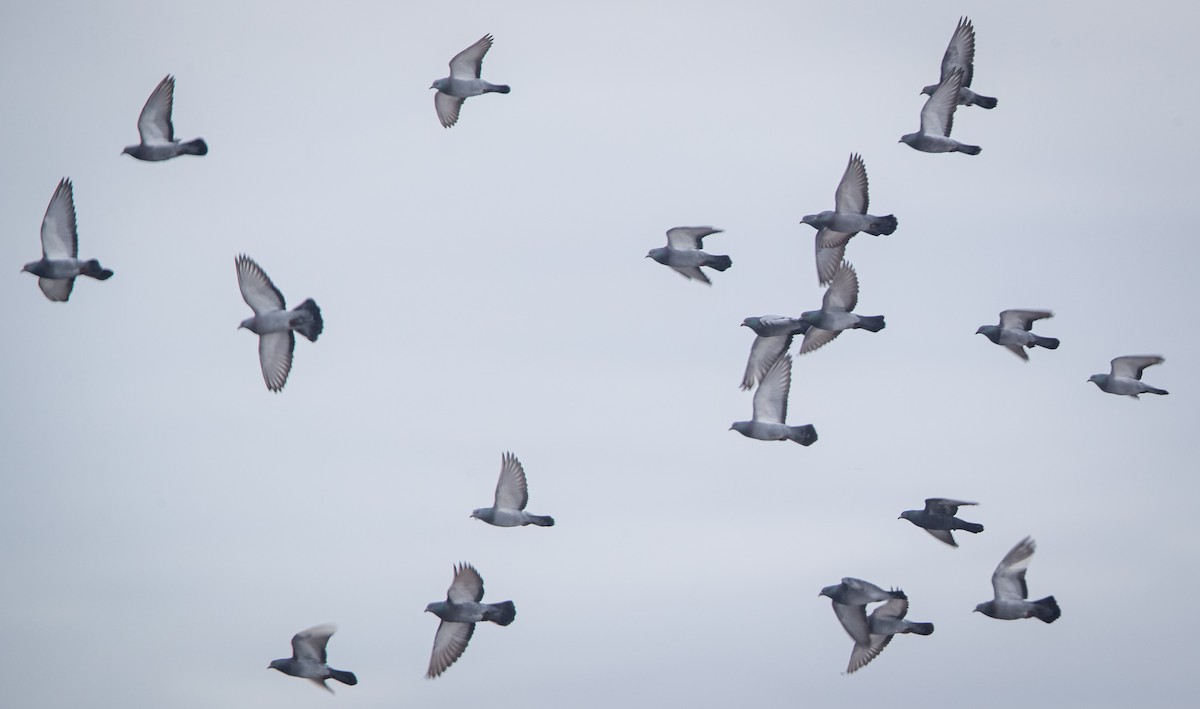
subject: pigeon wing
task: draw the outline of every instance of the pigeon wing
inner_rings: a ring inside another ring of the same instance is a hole
[[[953,516],[957,514],[959,506],[970,506],[977,505],[977,503],[943,498],[927,498],[925,501],[925,512]]]
[[[47,298],[52,301],[59,302],[64,302],[68,300],[73,288],[75,278],[61,279],[38,278],[38,283],[39,287]]]
[[[156,144],[168,144],[174,142],[173,124],[172,120],[174,80],[173,76],[167,75],[160,82],[151,94],[143,108],[138,120],[138,129],[142,143],[147,145]]]
[[[475,623],[441,621],[436,633],[426,678],[436,678],[456,661],[464,652],[475,629]]]
[[[449,128],[457,122],[460,110],[466,98],[457,97],[441,92],[443,91],[437,91],[434,96],[435,102],[435,108],[440,122],[443,127]]]
[[[820,285],[828,285],[833,278],[844,259],[846,245],[853,234],[833,231],[823,227],[816,233],[815,248],[815,260]]]
[[[73,196],[73,186],[69,178],[63,178],[58,185],[47,208],[41,227],[42,252],[45,259],[57,259],[76,258],[78,253],[76,218]]]
[[[852,312],[856,306],[859,290],[859,285],[856,272],[851,264],[847,262],[843,262],[831,281],[823,298],[822,309],[826,311],[835,311]]]
[[[706,225],[702,227],[675,227],[667,231],[668,245],[671,249],[684,250],[697,250],[703,248],[702,239],[707,236],[723,231]]]
[[[299,632],[292,638],[293,658],[299,660],[306,660],[322,664],[326,663],[326,647],[329,640],[336,630],[336,624],[322,624]]]
[[[268,333],[259,336],[259,350],[260,364],[264,380],[269,390],[275,392],[279,391],[284,387],[291,368],[295,339],[292,330]]]
[[[860,155],[852,154],[835,194],[835,211],[842,213],[849,213],[866,214],[869,205],[868,186],[868,181],[864,163]]]
[[[953,547],[959,547],[953,536],[952,531],[948,530],[932,529],[924,529],[932,536],[941,541]]]
[[[1019,329],[1029,331],[1036,320],[1053,317],[1052,311],[1038,310],[1023,310],[1011,309],[1000,312],[1000,327],[1003,329]]]
[[[939,135],[945,137],[950,137],[959,91],[962,85],[962,71],[955,71],[941,83],[926,102],[921,112],[921,133],[929,135]]]
[[[451,77],[455,79],[477,79],[481,77],[482,60],[493,43],[493,35],[487,34],[479,40],[456,55],[449,63]]]
[[[1002,560],[996,569],[992,577],[995,600],[1003,600],[1026,599],[1028,595],[1025,575],[1035,549],[1035,544],[1031,537],[1026,537],[1010,550]]]
[[[742,391],[752,389],[756,382],[762,379],[769,368],[790,348],[793,337],[792,335],[784,335],[765,337],[760,335],[755,337],[752,346],[741,386]]]
[[[865,605],[846,605],[835,601],[831,603],[835,614],[845,630],[857,645],[869,645],[869,626],[865,610]]]
[[[840,335],[842,331],[833,331],[812,327],[806,333],[801,345],[799,353],[803,355],[816,350],[827,344]]]
[[[846,673],[852,673],[865,666],[881,653],[891,641],[893,635],[887,634],[871,634],[866,645],[855,643]],[[889,600],[876,608],[870,615],[868,622],[868,629],[871,622],[877,618],[886,619],[901,619],[906,615],[908,608],[908,598],[902,594]]]
[[[682,266],[671,266],[671,268],[689,280],[693,279],[698,280],[706,284],[711,285],[711,281],[705,273],[697,266],[692,266],[688,267]]]
[[[515,455],[507,452],[502,455],[502,467],[495,492],[494,507],[500,509],[522,510],[526,507],[528,500],[527,482],[523,467]]]
[[[1165,360],[1162,356],[1152,355],[1141,355],[1137,356],[1125,356],[1114,358],[1111,362],[1111,376],[1127,377],[1140,380],[1145,368],[1164,362]]]
[[[482,578],[471,564],[457,564],[455,568],[455,576],[447,592],[447,600],[455,604],[468,603],[473,602],[477,603],[482,600],[484,593]]]
[[[763,377],[753,397],[753,420],[770,423],[782,423],[786,421],[788,397],[791,379],[792,358],[785,354],[774,362]]]
[[[256,315],[286,309],[285,299],[282,294],[274,285],[259,265],[246,255],[242,254],[235,258],[235,263],[239,286],[244,300],[252,309]]]
[[[975,34],[972,22],[969,18],[963,17],[959,22],[942,59],[940,80],[944,82],[955,70],[961,71],[963,76],[961,86],[970,87],[973,76],[973,64],[975,48]]]

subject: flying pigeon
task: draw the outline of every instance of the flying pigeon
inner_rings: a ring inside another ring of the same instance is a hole
[[[921,635],[931,635],[934,631],[934,623],[909,621],[904,619],[908,609],[908,599],[902,590],[892,590],[894,597],[886,601],[872,612],[868,619],[869,641],[866,645],[855,643],[846,672],[850,674],[864,667],[880,654],[889,643],[894,635],[899,634],[913,633]]]
[[[963,72],[959,69],[954,69],[941,83],[926,102],[921,112],[919,132],[906,134],[901,137],[900,141],[919,151],[931,153],[960,152],[975,156],[981,152],[981,147],[962,143],[949,137],[952,129],[954,113],[957,103],[956,98],[963,83]]]
[[[983,334],[995,344],[1004,346],[1022,359],[1028,361],[1029,357],[1023,349],[1038,347],[1057,349],[1061,341],[1055,338],[1039,336],[1031,332],[1031,327],[1036,320],[1053,317],[1052,311],[1034,310],[1019,310],[1011,309],[1000,312],[1000,325],[985,325],[978,328],[975,334]]]
[[[705,226],[703,227],[675,227],[667,231],[668,245],[650,250],[646,256],[661,264],[669,266],[688,279],[695,279],[711,286],[711,280],[699,269],[704,265],[723,272],[733,264],[730,257],[722,255],[711,255],[703,251],[702,239],[710,235],[723,232],[722,230]]]
[[[509,86],[492,84],[480,78],[483,59],[493,42],[493,36],[487,34],[471,46],[457,54],[450,62],[450,76],[435,80],[429,88],[438,90],[435,96],[435,107],[439,120],[443,127],[449,128],[457,122],[462,105],[467,98],[491,92],[507,94],[511,90]]]
[[[332,689],[324,681],[331,678],[347,685],[357,685],[357,678],[352,672],[334,669],[327,665],[326,646],[330,638],[336,631],[336,624],[323,624],[298,632],[291,640],[293,651],[292,657],[273,660],[269,665],[268,669],[276,669],[288,675],[308,679],[333,694]]]
[[[857,306],[859,286],[856,272],[851,264],[843,261],[834,275],[824,295],[821,310],[802,312],[801,319],[810,324],[811,328],[806,332],[800,350],[800,354],[805,354],[823,346],[837,337],[841,331],[848,329],[865,329],[871,332],[878,332],[885,327],[884,316],[860,316],[851,311]]]
[[[973,66],[975,47],[975,31],[970,18],[961,17],[942,59],[939,83],[923,87],[921,94],[931,95],[949,76],[954,70],[962,71],[963,79],[958,96],[958,105],[968,106],[977,105],[985,109],[993,109],[998,103],[996,98],[984,96],[974,92],[969,88],[973,78]]]
[[[1029,601],[1025,575],[1035,549],[1035,544],[1031,537],[1026,537],[1010,550],[1002,560],[993,574],[992,583],[994,590],[994,600],[978,604],[974,610],[993,618],[1006,620],[1035,617],[1046,623],[1051,623],[1060,617],[1061,612],[1055,598],[1051,596],[1035,601]]]
[[[481,520],[494,526],[503,527],[525,526],[531,524],[544,527],[555,525],[553,517],[534,515],[524,511],[528,501],[527,482],[523,467],[515,455],[506,452],[502,456],[502,466],[495,492],[494,503],[492,507],[474,509],[470,516]]]
[[[927,498],[923,510],[907,510],[902,512],[897,519],[906,519],[915,525],[922,528],[939,540],[953,547],[958,547],[951,530],[961,530],[976,534],[984,530],[983,525],[964,521],[956,517],[959,506],[972,506],[978,503],[940,498]]]
[[[816,227],[815,251],[819,285],[828,284],[841,264],[848,241],[860,230],[876,236],[892,234],[898,226],[894,215],[874,216],[866,213],[869,205],[867,173],[862,158],[856,154],[851,154],[848,164],[835,193],[835,209],[803,217],[801,222]]]
[[[741,385],[741,390],[749,390],[759,381],[775,361],[789,349],[794,335],[805,333],[811,325],[798,318],[789,318],[771,315],[746,318],[741,325],[750,328],[757,334],[752,344],[745,372]]]
[[[244,300],[256,314],[242,321],[239,326],[259,335],[259,359],[265,383],[269,391],[278,392],[285,386],[291,366],[295,341],[293,329],[314,343],[323,330],[323,321],[319,307],[310,297],[291,311],[286,310],[284,297],[257,263],[244,254],[236,257],[235,263],[239,286]]]
[[[151,94],[143,108],[138,120],[139,144],[125,147],[121,154],[128,154],[136,159],[146,161],[163,161],[182,155],[193,155],[202,156],[207,154],[208,146],[201,137],[184,143],[175,139],[172,118],[174,82],[174,76],[166,75]]]
[[[78,238],[72,184],[69,178],[62,178],[49,204],[41,226],[42,259],[24,264],[22,271],[38,276],[38,286],[50,301],[67,302],[72,291],[75,278],[81,275],[104,281],[113,276],[113,271],[103,268],[97,259],[83,260],[78,259]]]
[[[896,591],[886,591],[871,583],[852,577],[844,577],[839,584],[825,587],[820,591],[819,596],[826,596],[831,599],[834,612],[842,626],[855,642],[856,646],[871,646],[870,627],[865,610],[866,605],[873,602],[888,601],[904,596]]]
[[[730,430],[735,430],[747,437],[760,440],[775,441],[791,440],[804,446],[810,445],[818,439],[814,425],[786,426],[787,402],[790,388],[792,360],[789,355],[784,354],[777,359],[762,378],[753,398],[753,420],[733,423]]]
[[[1123,356],[1112,359],[1110,374],[1093,374],[1088,381],[1096,384],[1102,391],[1113,394],[1130,396],[1137,399],[1139,394],[1144,393],[1167,395],[1168,391],[1153,387],[1140,381],[1145,368],[1162,363],[1166,360],[1160,355],[1143,355],[1139,356]]]
[[[461,656],[473,634],[476,622],[489,621],[505,626],[513,622],[516,612],[512,601],[490,604],[480,603],[484,593],[482,579],[473,566],[464,563],[456,565],[454,579],[447,592],[447,600],[428,604],[425,611],[435,613],[441,620],[435,636],[430,663],[425,677],[434,678],[440,675]]]

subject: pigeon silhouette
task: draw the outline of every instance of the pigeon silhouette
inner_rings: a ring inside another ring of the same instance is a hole
[[[438,90],[435,96],[435,109],[442,126],[448,128],[454,125],[458,120],[461,107],[467,98],[491,92],[507,94],[511,90],[509,86],[493,84],[481,79],[482,60],[493,43],[493,36],[487,34],[471,46],[457,54],[450,62],[450,76],[435,80],[429,88]]]
[[[956,517],[959,506],[970,506],[978,503],[940,498],[927,498],[923,510],[907,510],[902,512],[897,519],[906,519],[915,525],[924,529],[935,538],[953,547],[959,546],[952,535],[952,530],[961,530],[976,534],[984,530],[983,525],[964,521]]]
[[[99,280],[106,280],[113,275],[113,271],[103,268],[97,259],[83,260],[78,259],[78,243],[76,219],[72,184],[69,178],[63,178],[58,185],[47,208],[41,227],[42,258],[37,261],[26,263],[21,270],[38,276],[38,284],[47,299],[56,302],[66,302],[72,292],[75,278],[79,276],[86,276]]]
[[[274,660],[269,664],[268,668],[278,670],[289,675],[308,679],[330,692],[335,693],[324,681],[331,678],[347,685],[357,685],[357,679],[353,672],[334,669],[327,665],[326,647],[330,638],[336,631],[336,624],[323,624],[298,632],[291,640],[293,651],[292,657]]]
[[[202,156],[207,154],[208,147],[205,141],[199,138],[184,142],[175,139],[172,117],[175,80],[173,76],[167,75],[160,82],[151,94],[143,108],[138,120],[139,144],[125,147],[122,152],[140,160],[154,162],[167,160],[182,155],[193,155]]]

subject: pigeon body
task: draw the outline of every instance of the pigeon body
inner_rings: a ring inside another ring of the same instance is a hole
[[[847,243],[855,234],[861,231],[877,236],[891,234],[897,227],[897,220],[893,215],[877,216],[866,214],[869,206],[868,182],[864,163],[860,155],[852,154],[835,194],[835,209],[804,216],[801,221],[818,229],[815,239],[815,252],[819,283],[824,286],[832,279],[843,259]]]
[[[893,597],[876,608],[867,619],[869,636],[867,644],[855,643],[846,672],[850,674],[862,668],[880,654],[889,643],[894,635],[901,634],[931,635],[934,631],[933,623],[909,621],[905,619],[908,609],[908,598],[901,590],[892,590]]]
[[[290,370],[295,342],[293,331],[299,332],[314,343],[323,330],[323,321],[319,307],[312,299],[308,299],[292,310],[286,310],[284,297],[257,263],[244,254],[234,259],[239,286],[244,300],[256,314],[242,321],[238,327],[247,329],[259,336],[259,349],[260,365],[267,388],[274,392],[280,391],[286,383]]]
[[[515,620],[515,606],[512,601],[490,604],[481,603],[484,592],[482,579],[474,567],[468,564],[457,564],[455,568],[454,579],[447,592],[447,600],[427,604],[425,611],[433,613],[442,620],[437,630],[426,678],[436,678],[458,659],[464,652],[478,622],[489,621],[505,626]]]
[[[804,446],[810,445],[818,439],[814,425],[790,426],[785,423],[787,414],[787,405],[791,379],[792,358],[785,354],[776,359],[761,380],[753,398],[753,420],[733,423],[730,430],[735,430],[747,437],[759,440],[778,441],[791,440]]]
[[[751,349],[740,389],[747,390],[752,389],[756,382],[761,380],[772,364],[790,348],[794,335],[806,332],[810,325],[799,318],[788,318],[779,316],[765,315],[765,316],[745,318],[741,326],[750,327],[756,334]]]
[[[930,95],[934,93],[940,84],[946,81],[950,74],[957,70],[962,72],[963,80],[958,95],[958,105],[968,106],[977,105],[986,109],[993,109],[998,103],[996,98],[984,96],[976,93],[969,88],[973,78],[973,67],[975,47],[975,32],[970,18],[961,17],[942,59],[939,83],[927,86],[922,89],[922,94]]]
[[[278,659],[271,662],[268,669],[276,669],[288,675],[309,679],[329,692],[334,692],[324,681],[331,678],[348,685],[357,685],[357,678],[352,672],[334,669],[327,665],[326,646],[330,638],[336,631],[336,626],[332,624],[323,624],[308,629],[296,634],[292,639],[293,654],[291,658]]]
[[[900,141],[919,151],[930,153],[960,152],[971,155],[977,155],[982,151],[979,146],[969,145],[950,138],[958,94],[962,84],[963,76],[962,71],[955,69],[934,91],[921,110],[920,132],[906,134],[901,137]]]
[[[799,353],[804,354],[820,348],[837,337],[845,329],[865,329],[871,332],[878,332],[885,327],[884,316],[862,316],[852,312],[857,304],[859,286],[856,272],[851,264],[843,261],[834,275],[824,295],[821,310],[803,312],[800,317],[811,326],[805,334]]]
[[[72,291],[75,277],[86,276],[99,280],[106,280],[113,275],[112,271],[101,266],[98,260],[92,259],[84,260],[78,259],[78,237],[72,184],[69,178],[63,178],[58,185],[47,208],[41,227],[42,259],[24,264],[22,271],[31,273],[38,277],[38,285],[47,299],[56,302],[67,302]]]
[[[1139,394],[1144,393],[1167,395],[1168,391],[1151,386],[1141,381],[1142,374],[1147,367],[1163,363],[1165,359],[1158,355],[1119,356],[1111,361],[1110,374],[1093,374],[1088,381],[1096,384],[1102,391],[1113,394],[1130,396],[1137,399]]]
[[[172,119],[175,79],[170,75],[166,75],[151,94],[143,108],[138,120],[140,144],[125,147],[122,154],[128,154],[139,160],[155,162],[167,160],[182,155],[193,155],[202,156],[207,154],[208,147],[205,141],[199,138],[184,142],[175,139]]]
[[[1046,623],[1051,623],[1060,617],[1061,612],[1054,597],[1050,596],[1034,601],[1029,601],[1025,575],[1035,549],[1035,543],[1031,537],[1026,537],[1007,553],[996,569],[992,577],[994,600],[978,604],[974,610],[993,618],[1008,620],[1036,617]]]
[[[976,534],[985,530],[982,525],[965,521],[956,517],[959,506],[970,506],[978,503],[940,498],[927,498],[923,510],[904,510],[898,519],[906,519],[915,525],[922,528],[939,540],[953,547],[958,546],[952,534],[952,530],[961,530]]]
[[[1011,309],[1000,312],[1000,325],[985,325],[978,328],[975,334],[983,334],[994,343],[1005,347],[1025,361],[1029,359],[1024,348],[1042,347],[1049,349],[1057,349],[1061,341],[1055,338],[1040,336],[1031,332],[1031,327],[1036,320],[1053,317],[1053,312],[1042,310],[1023,310]]]
[[[435,109],[442,127],[449,128],[457,122],[462,105],[467,98],[493,92],[507,94],[511,90],[509,86],[493,84],[481,79],[482,60],[493,43],[493,38],[489,33],[466,49],[456,55],[450,62],[450,76],[435,80],[429,88],[438,90],[435,96]]]
[[[470,516],[495,526],[504,527],[526,526],[531,524],[544,527],[555,525],[554,519],[549,516],[534,515],[525,511],[528,500],[527,482],[523,467],[517,458],[512,453],[504,453],[502,457],[502,466],[495,492],[493,507],[475,509]]]
[[[646,256],[659,263],[669,266],[688,279],[695,279],[711,286],[711,282],[705,273],[701,271],[701,267],[709,267],[722,272],[732,266],[732,262],[729,256],[709,254],[703,251],[703,238],[723,231],[712,227],[675,227],[667,231],[668,246],[651,249]]]

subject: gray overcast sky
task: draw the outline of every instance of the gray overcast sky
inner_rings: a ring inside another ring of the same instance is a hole
[[[972,706],[1184,706],[1195,698],[1188,590],[1199,584],[1193,441],[1198,341],[1191,321],[1200,251],[1193,226],[1198,5],[956,2],[530,3],[204,3],[7,2],[0,9],[0,93],[3,97],[0,306],[3,310],[0,649],[6,706],[111,708],[513,706],[924,706],[931,693]],[[797,314],[820,304],[805,214],[826,209],[851,151],[867,161],[872,212],[899,217],[892,237],[858,236],[847,251],[862,280],[860,312],[888,316],[882,333],[853,332],[795,363],[789,421],[818,427],[813,447],[752,441],[726,429],[749,415],[752,396],[737,390],[752,334],[737,326],[746,315]],[[232,264],[240,251],[255,257],[293,305],[313,296],[326,317],[320,341],[298,341],[290,381],[279,396],[265,391]],[[896,141],[913,129],[949,36],[964,13],[978,28],[975,88],[1000,100],[996,110],[959,109],[953,137],[983,146],[981,156],[919,154]],[[852,644],[817,591],[847,574],[908,591],[913,619],[937,623],[932,637],[900,637],[863,672],[842,677]],[[82,256],[100,258],[116,277],[78,283],[69,304],[48,303],[21,264],[39,257],[38,226],[57,180],[74,178]],[[464,657],[437,681],[423,679],[437,619],[420,611],[443,596],[458,560],[478,566],[490,600],[515,600],[516,623],[479,628]],[[1028,533],[1040,544],[1028,576],[1031,595],[1056,595],[1064,611],[1056,624],[994,621],[969,611],[992,594],[988,578],[1003,553]],[[121,156],[146,97],[165,73],[176,75],[175,132],[208,140],[210,155],[150,165]],[[468,100],[454,129],[439,127],[428,87],[455,54],[489,31],[496,36],[483,75],[514,90]],[[334,697],[266,668],[298,629],[337,621],[330,659],[361,678]],[[532,511],[557,517],[556,528],[493,529],[467,516],[490,501],[503,450],[516,452],[529,474]],[[735,263],[706,289],[642,257],[682,223],[723,227],[706,245]],[[1064,343],[1023,363],[973,332],[1011,306],[1054,309],[1037,330]],[[896,516],[930,495],[981,501],[963,517],[988,527],[951,550]],[[1085,380],[1119,354],[1164,353],[1146,380],[1173,393],[1140,402],[1103,394]]]

